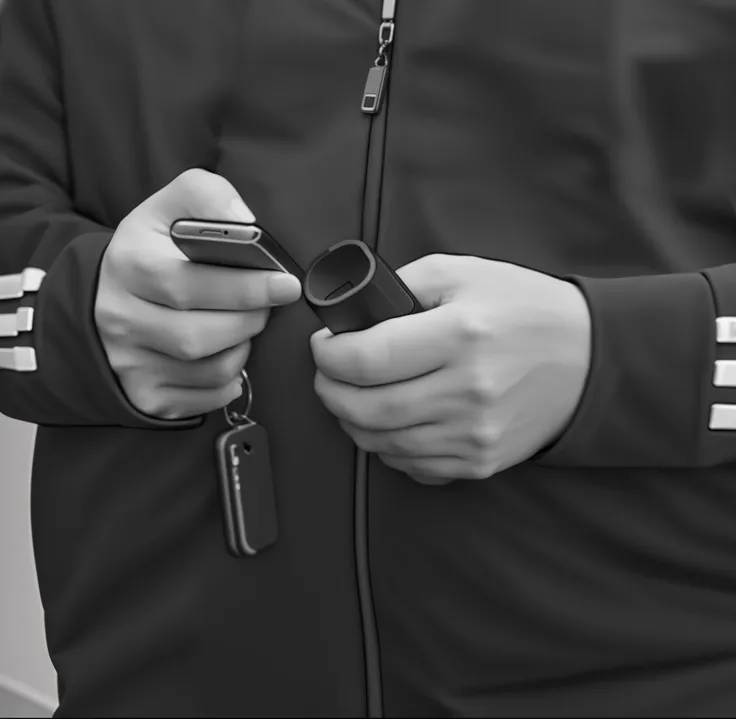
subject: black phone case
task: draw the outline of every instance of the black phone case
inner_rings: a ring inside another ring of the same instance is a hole
[[[381,257],[372,251],[365,243],[355,240],[348,240],[334,245],[315,259],[305,273],[304,294],[306,302],[334,334],[363,330],[388,319],[420,312],[424,309],[402,280]]]

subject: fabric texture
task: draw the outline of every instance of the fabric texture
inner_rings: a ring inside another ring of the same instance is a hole
[[[302,266],[337,240],[364,239],[394,268],[433,252],[466,254],[512,262],[577,282],[592,308],[594,348],[589,384],[571,426],[550,452],[483,482],[459,482],[441,489],[418,485],[371,458],[367,485],[368,544],[386,716],[556,716],[729,714],[736,706],[735,437],[706,429],[710,404],[733,400],[732,390],[712,388],[713,362],[730,350],[714,343],[717,313],[735,314],[734,170],[736,14],[729,4],[712,2],[400,0],[386,106],[374,120],[360,112],[361,92],[377,51],[380,0],[156,0],[7,0],[0,44],[0,273],[37,265],[49,272],[37,302],[38,373],[0,372],[0,411],[39,425],[33,479],[34,541],[50,651],[60,677],[60,716],[365,716],[366,682],[354,549],[354,446],[315,396],[308,338],[320,325],[302,302],[274,312],[248,363],[255,394],[253,417],[269,431],[281,532],[277,545],[250,561],[225,554],[212,445],[225,424],[221,413],[173,425],[144,417],[129,405],[105,359],[92,319],[99,264],[115,227],[135,206],[190,167],[202,167],[229,178],[265,227]]]

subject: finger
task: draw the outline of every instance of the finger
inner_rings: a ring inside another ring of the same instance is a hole
[[[457,347],[456,336],[456,314],[451,305],[444,305],[435,309],[413,315],[390,319],[364,331],[334,335],[328,331],[322,330],[311,336],[311,348],[316,365],[325,374],[337,380],[363,387],[369,387],[399,382],[427,374],[446,366],[452,359]]]
[[[461,256],[457,256],[441,254],[434,254],[422,257],[398,269],[396,273],[408,287],[422,306],[427,310],[446,304],[451,300],[458,285],[458,275],[457,268],[465,259]]]
[[[168,236],[170,227],[177,219],[188,218],[206,220],[254,223],[255,217],[231,183],[223,177],[199,168],[195,168],[186,171],[145,201],[140,208],[150,219],[155,230]]]
[[[151,393],[146,401],[137,404],[145,414],[164,419],[183,419],[199,416],[222,408],[240,397],[243,392],[242,384],[237,379],[224,387],[210,389],[200,388],[160,387],[155,393]]]
[[[194,388],[213,389],[225,386],[238,379],[247,361],[251,347],[251,341],[249,340],[215,355],[192,361],[181,361],[159,353],[142,349],[136,361],[146,363],[153,375],[157,378],[160,385],[176,388]]]
[[[475,463],[456,456],[415,458],[392,455],[379,455],[380,459],[388,466],[403,472],[415,478],[434,478],[452,481],[457,479],[474,480],[481,480],[488,479],[500,470],[497,465]]]
[[[441,485],[460,479],[466,479],[466,465],[461,458],[452,456],[419,458],[413,458],[381,454],[379,457],[384,464],[391,468],[403,473],[424,484]]]
[[[412,479],[418,483],[429,486],[444,486],[457,481],[457,479],[452,478],[434,477],[414,474],[416,475],[409,475]]]
[[[179,259],[162,256],[141,255],[135,262],[136,266],[130,274],[129,285],[130,292],[141,299],[177,310],[222,310],[245,311],[289,304],[299,299],[302,290],[300,281],[294,276],[287,273],[223,267],[192,262],[185,258]]]
[[[367,452],[378,454],[384,454],[408,458],[437,457],[459,454],[458,442],[456,438],[451,436],[448,426],[441,424],[420,425],[396,430],[386,430],[372,431],[363,429],[344,420],[339,420],[343,430],[351,437],[358,447]]]
[[[447,417],[453,406],[438,377],[439,373],[435,373],[394,385],[378,387],[360,387],[336,381],[317,370],[314,388],[326,408],[336,417],[365,430],[395,430],[417,425],[438,423]]]
[[[264,329],[268,318],[268,310],[245,312],[210,311],[196,310],[181,312],[141,301],[135,301],[131,308],[131,315],[107,330],[114,336],[118,336],[129,344],[137,345],[163,354],[178,360],[197,360],[214,355],[251,339]]]

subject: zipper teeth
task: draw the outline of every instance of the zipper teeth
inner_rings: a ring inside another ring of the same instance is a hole
[[[378,57],[369,72],[361,109],[370,118],[368,136],[363,193],[362,240],[371,246],[377,243],[381,207],[385,146],[385,136],[388,107],[381,107],[389,68],[389,52],[395,36],[394,20],[397,0],[383,0],[381,22],[378,31]],[[360,613],[362,624],[365,662],[367,717],[380,718],[384,716],[379,640],[371,581],[369,548],[368,491],[369,455],[358,448],[355,459],[354,544]],[[375,105],[366,107],[366,99],[371,91],[376,93]]]
[[[369,456],[364,450],[358,450],[356,454],[355,467],[356,474],[355,483],[355,547],[359,600],[363,634],[366,680],[367,717],[380,719],[383,715],[383,703],[379,644],[371,584],[369,559],[368,536],[368,478]]]
[[[364,650],[367,716],[371,719],[381,719],[384,715],[379,643],[370,569],[368,503],[369,454],[357,447],[355,458],[354,537],[354,549],[356,561],[356,571]],[[380,116],[370,115],[363,191],[362,240],[370,245],[376,245],[378,230],[378,218],[374,218],[375,226],[368,225],[370,211],[380,212],[380,198],[375,208],[372,204],[372,187],[382,180],[382,173],[375,179],[375,158],[376,126]],[[378,162],[382,162],[382,151]]]

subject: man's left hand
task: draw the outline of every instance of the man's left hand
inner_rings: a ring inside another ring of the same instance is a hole
[[[397,272],[427,311],[389,320],[364,331],[334,335],[325,328],[312,335],[311,344],[316,366],[315,391],[360,449],[378,454],[384,463],[426,484],[443,484],[456,479],[484,479],[525,460],[555,441],[566,428],[580,400],[589,368],[591,321],[586,301],[576,285],[516,265],[467,256],[429,255],[405,266]]]

